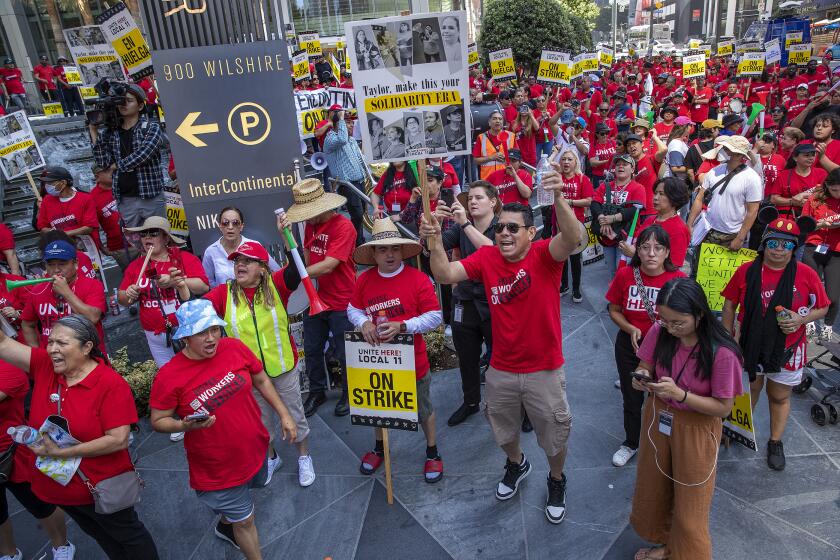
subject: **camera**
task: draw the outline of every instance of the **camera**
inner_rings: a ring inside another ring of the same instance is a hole
[[[111,82],[106,78],[102,78],[94,87],[99,97],[97,99],[86,101],[86,103],[94,107],[86,111],[86,123],[98,126],[102,125],[112,129],[119,127],[120,115],[117,107],[126,104],[126,94],[128,91],[128,84],[121,82]]]

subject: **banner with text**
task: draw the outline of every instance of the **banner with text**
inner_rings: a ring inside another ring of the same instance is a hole
[[[154,73],[150,50],[126,5],[122,2],[118,2],[97,17],[96,22],[101,28],[103,33],[118,54],[129,74],[135,81]]]
[[[427,157],[443,157],[469,154],[470,148],[466,141],[471,129],[470,121],[467,40],[465,11],[430,13],[419,16],[400,16],[345,23],[345,33],[355,46],[349,50],[355,92],[365,157],[369,163],[403,161]],[[491,67],[496,78],[496,69],[509,64],[511,74],[515,75],[512,58],[500,65],[491,52]]]
[[[516,78],[516,74],[512,48],[489,52],[489,58],[492,78],[496,81],[508,81]]]
[[[808,44],[791,44],[788,50],[788,64],[797,64],[806,65],[811,59],[812,46],[809,42]]]
[[[571,71],[570,67],[571,61],[571,57],[569,53],[559,51],[543,50],[540,58],[537,75],[537,80],[542,83],[553,84],[570,85]]]
[[[317,123],[326,119],[329,107],[335,104],[341,105],[348,113],[353,114],[357,111],[356,104],[355,91],[350,88],[323,88],[314,90],[295,91],[295,105],[297,116],[300,139],[313,138]]]
[[[112,45],[105,37],[102,30],[98,25],[64,29],[65,41],[81,77],[83,84],[87,86],[94,86],[103,78],[116,81],[125,81],[127,78],[120,58]]]
[[[45,165],[42,153],[24,111],[18,111],[0,117],[0,167],[7,180],[12,180]]]
[[[309,31],[298,34],[298,48],[306,51],[309,58],[316,58],[322,55],[322,48],[319,33],[315,31]]]
[[[687,79],[699,77],[705,77],[706,71],[706,55],[703,53],[692,53],[683,57],[683,77]]]
[[[722,311],[724,299],[721,295],[721,291],[725,288],[739,266],[746,262],[751,262],[757,255],[756,250],[742,249],[737,252],[733,252],[723,246],[707,243],[701,243],[696,280],[702,287],[707,297],[710,308],[715,311]]]
[[[765,64],[765,55],[763,51],[758,52],[745,52],[742,54],[737,67],[737,73],[738,77],[758,77],[762,75]]]

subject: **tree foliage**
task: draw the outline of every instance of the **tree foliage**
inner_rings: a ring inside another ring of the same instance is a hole
[[[536,69],[543,48],[555,48],[559,50],[567,50],[575,54],[591,48],[592,44],[590,30],[598,11],[596,7],[590,18],[587,7],[594,4],[589,0],[486,0],[478,45],[484,64],[488,64],[488,52],[510,47],[513,51],[515,61],[529,69]],[[583,9],[586,17],[580,17],[571,11]]]

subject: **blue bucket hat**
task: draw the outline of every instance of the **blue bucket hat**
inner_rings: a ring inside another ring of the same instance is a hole
[[[573,121],[575,116],[573,111],[570,109],[565,109],[561,114],[561,119],[560,119],[562,124],[569,124]]]
[[[180,339],[200,333],[214,326],[219,326],[223,327],[226,325],[225,321],[218,316],[211,302],[205,299],[187,301],[176,310],[176,318],[178,322],[178,327],[172,338],[175,339]]]
[[[75,259],[77,255],[76,248],[69,242],[62,240],[57,240],[48,244],[44,249],[42,253],[42,258],[44,261],[55,260],[62,260],[67,261]]]

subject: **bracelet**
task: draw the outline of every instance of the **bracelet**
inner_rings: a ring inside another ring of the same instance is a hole
[[[460,227],[462,230],[462,231],[466,230],[466,228],[474,224],[468,221],[464,224],[460,225]]]
[[[684,397],[677,403],[684,403],[686,400],[688,396],[689,392],[685,389],[684,390]]]

